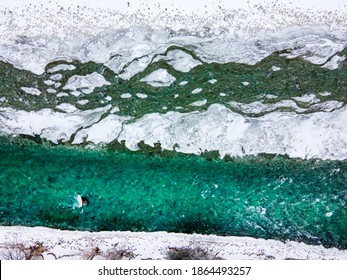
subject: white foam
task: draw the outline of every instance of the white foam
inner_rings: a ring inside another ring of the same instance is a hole
[[[49,86],[51,86],[55,84],[55,81],[49,80],[45,80],[44,83]]]
[[[57,94],[57,97],[65,97],[70,96],[68,94],[64,92],[61,92]]]
[[[50,79],[54,81],[58,81],[62,79],[62,74],[53,74],[55,75],[51,75],[50,78]]]

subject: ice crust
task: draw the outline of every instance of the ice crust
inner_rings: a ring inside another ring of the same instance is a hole
[[[0,108],[0,132],[10,135],[25,134],[34,136],[38,135],[55,143],[59,141],[68,141],[75,132],[82,127],[75,137],[73,144],[81,144],[84,140],[97,144],[106,144],[114,140],[125,141],[125,146],[131,150],[138,150],[138,143],[142,141],[151,146],[159,142],[163,149],[178,151],[184,153],[200,154],[205,151],[219,151],[222,158],[226,155],[236,156],[255,155],[259,153],[266,153],[286,155],[306,159],[314,158],[327,159],[347,159],[347,108],[343,107],[326,112],[320,112],[301,114],[294,112],[272,112],[260,117],[248,117],[234,112],[223,105],[213,104],[204,112],[195,111],[190,113],[168,112],[164,114],[154,113],[148,114],[139,119],[130,121],[131,117],[112,115],[108,115],[99,122],[101,116],[110,110],[110,105],[99,109],[66,113],[55,112],[49,108],[36,112],[19,111],[11,108]]]

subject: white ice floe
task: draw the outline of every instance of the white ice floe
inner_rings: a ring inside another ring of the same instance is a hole
[[[133,96],[129,93],[124,93],[120,95],[121,98],[126,99],[130,98]]]
[[[166,69],[157,69],[145,77],[140,80],[141,82],[145,82],[150,85],[154,87],[166,87],[171,85],[176,79],[176,78],[171,75]]]
[[[60,71],[71,71],[77,68],[73,65],[65,64],[60,64],[47,70],[48,73],[54,73]]]
[[[52,88],[48,88],[47,91],[48,93],[52,93],[52,94],[57,92],[58,91]]]
[[[38,96],[39,94],[40,96],[41,92],[40,90],[36,88],[26,87],[21,87],[21,88],[25,93]]]
[[[345,59],[345,57],[343,56],[336,55],[332,57],[331,60],[330,60],[321,67],[326,68],[330,70],[334,70],[338,68],[340,65]]]
[[[51,109],[45,109],[35,112],[29,112],[21,110],[17,110],[10,108],[0,108],[1,115],[0,116],[0,132],[12,135],[22,134],[34,136],[39,135],[42,139],[46,139],[56,143],[60,141],[64,142],[68,141],[71,137],[78,129],[90,126],[99,120],[104,113],[110,110],[111,106],[109,105],[105,107],[92,110],[82,111],[78,111],[71,113],[64,113],[56,112]]]
[[[58,105],[57,104],[56,109],[58,109],[67,113],[72,113],[78,111],[78,109],[74,106],[70,104],[66,103],[63,103]]]
[[[111,114],[106,117],[100,121],[93,125],[87,128],[78,131],[74,139],[73,144],[80,144],[84,142],[84,141],[91,142],[95,144],[102,144],[109,143],[114,140],[118,138],[123,126],[123,122],[130,119],[130,117],[122,117]]]
[[[185,153],[192,153],[199,154],[203,151],[209,151],[218,150],[222,157],[227,154],[234,156],[241,156],[261,153],[286,154],[291,157],[331,159],[347,159],[347,128],[345,124],[347,120],[347,109],[343,107],[328,113],[320,112],[299,115],[293,112],[272,112],[258,118],[246,117],[233,112],[222,105],[215,104],[210,106],[206,112],[178,113],[169,112],[163,115],[155,113],[146,115],[135,122],[124,125],[123,130],[118,139],[125,140],[126,146],[132,150],[138,150],[137,144],[142,140],[149,145],[160,142],[163,149],[172,150],[175,144],[179,146],[176,150]]]
[[[87,94],[91,93],[97,87],[101,87],[105,85],[110,85],[111,83],[107,81],[106,80],[101,74],[95,72],[84,76],[75,75],[71,77],[70,77],[66,84],[63,88],[65,90],[70,90],[72,95],[73,94],[79,97],[80,93],[76,91],[79,90]]]
[[[197,94],[201,92],[202,90],[202,88],[198,88],[194,89],[191,93],[193,94]]]
[[[197,101],[190,104],[190,106],[200,107],[201,106],[205,105],[207,102],[207,100],[205,99],[203,100]]]
[[[42,243],[49,250],[41,254],[45,260],[63,259],[85,259],[87,254],[92,252],[94,248],[98,247],[102,253],[114,249],[114,244],[118,244],[120,249],[124,247],[133,252],[137,260],[146,259],[165,259],[170,248],[193,247],[209,248],[222,259],[232,260],[275,259],[283,260],[288,259],[307,259],[311,260],[326,259],[347,260],[347,251],[334,248],[324,248],[323,246],[309,245],[300,242],[288,241],[284,242],[273,240],[258,239],[249,237],[219,236],[211,235],[190,234],[159,232],[126,232],[114,231],[105,232],[69,231],[38,227],[2,226],[0,229],[0,255],[8,246],[20,243],[28,247],[38,242]],[[82,206],[82,199],[80,196],[78,203]],[[103,256],[97,256],[93,259],[103,259]]]
[[[166,60],[175,70],[186,73],[197,66],[202,64],[201,62],[195,59],[189,54],[181,50],[177,49],[175,50],[171,50],[164,56],[161,55],[156,57],[152,62],[156,62],[160,60]]]
[[[84,99],[80,100],[79,101],[78,99],[77,104],[81,105],[85,105],[90,102],[88,101],[90,100]]]
[[[73,133],[82,127],[91,129],[84,130],[85,134],[81,139],[88,134],[88,138],[91,142],[104,143],[111,141],[113,136],[118,135],[117,140],[124,140],[127,147],[131,150],[137,150],[140,140],[152,146],[157,142],[161,143],[162,148],[172,150],[175,145],[179,146],[176,150],[183,153],[192,153],[199,154],[203,151],[209,151],[218,150],[222,157],[227,154],[233,156],[255,155],[259,153],[286,154],[291,157],[306,158],[337,159],[347,159],[347,108],[335,101],[321,103],[311,106],[321,106],[322,112],[299,114],[295,112],[269,112],[265,115],[257,118],[247,117],[234,112],[222,105],[216,104],[210,106],[207,111],[186,113],[168,112],[164,114],[154,113],[148,114],[135,121],[122,123],[122,131],[118,134],[120,125],[127,117],[113,116],[102,121],[102,130],[106,130],[105,134],[101,134],[96,123],[104,113],[112,108],[111,106],[87,111],[79,111],[72,113],[61,113],[55,112],[50,109],[44,109],[37,112],[29,112],[7,108],[0,108],[0,131],[4,134],[14,135],[18,134],[37,135],[54,142],[60,141],[68,141]],[[255,113],[264,111],[261,104],[254,104],[255,106],[249,107],[248,112]],[[109,134],[107,130],[115,131]],[[244,110],[248,109],[239,107]]]
[[[281,69],[281,68],[276,66],[272,66],[271,69],[272,71],[277,72],[275,71],[280,71]]]
[[[50,80],[45,80],[44,83],[45,84],[49,86],[51,86],[55,84],[57,82]]]
[[[62,74],[54,74],[49,77],[49,78],[54,81],[58,81],[62,79],[63,75],[62,77]]]
[[[318,94],[325,97],[327,96],[330,96],[331,94],[331,92],[322,92]]]
[[[55,96],[60,97],[66,97],[70,95],[64,92],[61,92],[59,93]]]
[[[292,97],[293,100],[300,102],[311,104],[320,102],[320,99],[317,98],[315,94],[305,94],[305,95],[298,97]]]

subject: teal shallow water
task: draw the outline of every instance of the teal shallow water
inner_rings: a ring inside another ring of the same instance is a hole
[[[0,225],[10,225],[47,226],[56,228],[98,231],[109,230],[160,231],[247,236],[301,241],[311,244],[322,244],[328,247],[332,246],[347,249],[347,161],[298,160],[283,157],[261,156],[228,160],[208,160],[202,157],[186,155],[179,155],[167,157],[140,153],[120,152],[105,150],[92,150],[37,144],[21,140],[8,140],[2,137],[0,148]],[[87,205],[77,208],[77,194],[89,201]]]

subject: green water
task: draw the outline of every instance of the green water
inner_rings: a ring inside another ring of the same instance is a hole
[[[0,225],[50,226],[55,228],[99,231],[108,230],[161,231],[248,236],[301,241],[311,244],[321,244],[347,249],[347,161],[300,160],[268,155],[240,159],[218,160],[208,160],[202,157],[187,155],[173,155],[166,157],[155,155],[105,150],[91,150],[34,143],[27,140],[18,140],[1,138],[0,153]],[[88,204],[77,208],[77,194],[87,199]]]

